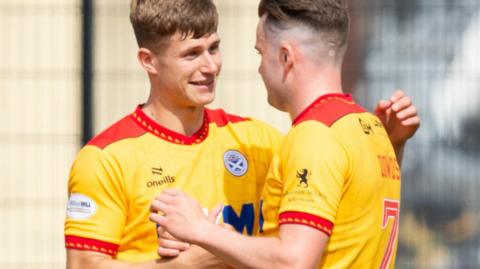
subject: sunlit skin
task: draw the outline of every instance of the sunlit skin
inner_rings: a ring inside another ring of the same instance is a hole
[[[145,48],[139,48],[138,58],[142,66],[148,74],[152,87],[150,96],[143,109],[158,122],[177,132],[187,135],[191,135],[199,129],[203,121],[204,106],[213,102],[215,95],[215,90],[222,63],[220,49],[219,51],[220,39],[216,33],[210,34],[197,39],[187,36],[184,40],[179,32],[171,37],[170,42],[165,50],[155,53]]]
[[[285,93],[280,90],[281,86],[278,79],[281,75],[281,68],[276,58],[279,56],[275,53],[276,51],[270,43],[266,40],[263,32],[263,28],[258,25],[256,32],[256,41],[255,48],[257,52],[261,57],[260,64],[258,68],[258,71],[261,76],[268,93],[268,103],[272,106],[276,108],[281,111],[286,111],[282,101],[286,98]]]

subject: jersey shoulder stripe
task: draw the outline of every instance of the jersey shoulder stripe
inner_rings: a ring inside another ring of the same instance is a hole
[[[351,95],[339,94],[328,94],[320,97],[315,101],[296,118],[293,123],[293,127],[305,121],[310,120],[314,120],[320,122],[324,124],[328,127],[330,127],[337,121],[347,115],[353,113],[362,113],[366,112],[366,110],[354,102],[354,101]]]
[[[214,123],[220,128],[225,126],[230,123],[235,123],[247,121],[250,121],[251,119],[231,114],[226,113],[223,109],[206,109],[206,112],[209,123]]]
[[[103,149],[112,144],[118,141],[125,139],[139,137],[147,132],[139,126],[133,119],[129,114],[123,118],[112,125],[102,132],[97,135],[86,144],[88,145],[95,146],[101,149]]]

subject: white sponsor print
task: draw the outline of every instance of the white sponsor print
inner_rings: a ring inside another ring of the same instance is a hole
[[[86,219],[91,217],[96,214],[97,206],[94,200],[82,194],[76,193],[70,194],[67,207],[67,216],[73,219]]]
[[[224,157],[224,164],[227,170],[233,175],[238,177],[242,176],[247,172],[248,168],[248,162],[246,158],[239,152],[235,150],[229,150],[225,152]]]

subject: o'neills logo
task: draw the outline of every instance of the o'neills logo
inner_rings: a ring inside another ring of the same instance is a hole
[[[148,181],[147,183],[147,187],[158,187],[164,185],[164,184],[173,183],[175,182],[175,178],[172,176],[166,175],[168,176],[165,176],[161,179]]]
[[[162,186],[166,184],[173,183],[175,182],[175,178],[172,176],[168,175],[164,175],[164,169],[160,166],[156,167],[152,167],[151,170],[152,175],[152,179],[146,183],[147,187],[149,188],[154,187],[158,187]]]

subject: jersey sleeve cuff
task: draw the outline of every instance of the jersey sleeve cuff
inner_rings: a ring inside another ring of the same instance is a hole
[[[118,250],[119,246],[111,243],[98,240],[80,237],[74,236],[65,236],[65,248],[70,249],[85,250],[98,252],[106,254],[113,257],[117,255]]]
[[[286,224],[296,224],[305,225],[316,229],[324,233],[329,236],[331,235],[333,227],[333,223],[325,219],[318,216],[306,213],[289,211],[290,212],[284,212],[280,214],[279,219],[279,225]]]

